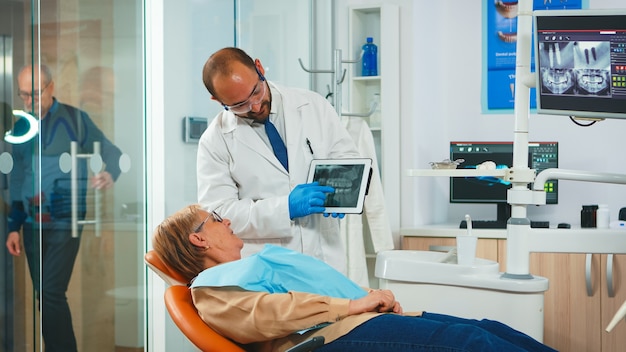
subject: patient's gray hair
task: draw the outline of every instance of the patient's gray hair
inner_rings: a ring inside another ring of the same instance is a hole
[[[197,247],[190,242],[189,237],[198,226],[198,213],[202,211],[200,205],[194,204],[186,207],[178,211],[164,220],[155,229],[152,240],[153,248],[159,257],[172,269],[183,275],[185,279],[188,283],[202,271],[205,269],[204,264],[204,257],[202,249]]]

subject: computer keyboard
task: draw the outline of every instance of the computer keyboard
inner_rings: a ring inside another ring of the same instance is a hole
[[[472,228],[479,229],[506,229],[506,222],[504,222],[496,220],[472,220]],[[462,220],[460,224],[460,228],[464,229],[467,228],[467,224],[466,220]]]
[[[472,220],[472,228],[479,229],[506,229],[506,222],[495,220]],[[549,228],[549,221],[531,221],[530,228]],[[467,224],[465,220],[462,220],[459,228],[463,229],[467,228]]]

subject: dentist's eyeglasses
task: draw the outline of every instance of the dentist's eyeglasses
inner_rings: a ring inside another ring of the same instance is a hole
[[[213,221],[221,223],[223,220],[221,216],[214,211],[210,211],[212,212],[206,217],[204,221],[202,221],[198,227],[194,230],[194,233],[199,233],[202,229],[203,225],[209,220],[209,218],[213,217]]]
[[[267,87],[265,81],[265,77],[256,69],[259,79],[254,89],[248,98],[243,102],[232,105],[228,105],[222,104],[225,110],[229,110],[235,114],[246,114],[252,110],[252,106],[261,103],[266,93]]]

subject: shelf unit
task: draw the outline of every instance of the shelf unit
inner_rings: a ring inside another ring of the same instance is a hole
[[[375,93],[380,94],[380,109],[381,123],[377,126],[371,125],[368,117],[364,117],[370,126],[376,146],[377,156],[386,203],[386,208],[393,232],[398,232],[400,225],[400,176],[396,170],[400,170],[400,154],[399,69],[400,63],[399,56],[399,6],[392,4],[382,4],[378,6],[354,6],[349,8],[348,56],[360,58],[363,45],[368,37],[374,37],[374,42],[378,47],[378,76],[361,76],[361,62],[350,66],[347,111],[356,113],[369,111],[371,99]]]
[[[373,37],[375,43],[378,47],[378,76],[361,76],[361,61],[349,66],[348,75],[348,87],[347,102],[344,116],[361,116],[368,124],[373,136],[385,200],[385,207],[393,233],[398,234],[400,226],[400,187],[401,175],[396,171],[400,169],[400,134],[399,69],[400,63],[399,36],[399,6],[392,4],[382,4],[378,6],[352,6],[348,8],[348,57],[361,58],[362,46],[368,37]],[[364,226],[364,240],[370,287],[377,287],[377,280],[374,276],[375,261],[376,257],[369,235],[369,228]],[[380,122],[373,126],[370,120],[371,101],[375,94],[380,94]]]

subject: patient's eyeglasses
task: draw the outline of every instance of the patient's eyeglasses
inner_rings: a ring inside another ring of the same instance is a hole
[[[213,217],[213,220],[220,223],[224,221],[223,220],[221,216],[214,211],[210,211],[212,212],[206,217],[204,221],[202,221],[198,227],[194,230],[194,233],[199,233],[202,229],[203,225],[209,220],[209,218]]]

